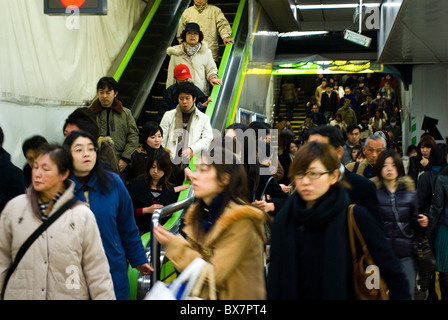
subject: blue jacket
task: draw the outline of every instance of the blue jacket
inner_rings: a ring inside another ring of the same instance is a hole
[[[82,186],[76,178],[72,174],[71,178],[75,183],[75,197],[80,201],[88,202],[92,211],[95,215],[100,232],[103,244],[110,267],[116,298],[124,300],[128,298],[130,294],[130,289],[129,280],[127,274],[127,267],[128,260],[133,268],[148,262],[148,259],[145,252],[134,217],[132,201],[130,196],[124,184],[118,175],[109,171],[108,173],[110,180],[109,184],[110,190],[104,194],[100,192],[98,184],[97,176],[93,173],[87,185],[89,191],[87,201]]]

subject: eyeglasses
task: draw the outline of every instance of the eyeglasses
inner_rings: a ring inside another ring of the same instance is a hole
[[[73,149],[71,151],[76,154],[81,154],[85,152],[90,153],[92,153],[97,152],[98,148],[94,147],[90,147],[86,149],[80,148],[81,147]]]
[[[319,172],[315,172],[311,171],[303,173],[299,173],[294,176],[295,179],[302,179],[306,176],[308,179],[313,180],[319,179],[322,175],[331,173],[335,170],[326,170],[328,171]]]

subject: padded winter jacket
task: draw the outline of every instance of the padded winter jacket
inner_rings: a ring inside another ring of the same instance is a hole
[[[201,10],[197,7],[195,5],[188,8],[183,12],[177,33],[177,38],[180,44],[182,40],[180,37],[187,23],[192,22],[199,24],[200,28],[204,35],[204,41],[207,42],[215,60],[218,60],[219,50],[219,37],[222,39],[232,36],[232,27],[220,8],[214,5],[206,4],[203,10]]]
[[[114,291],[109,266],[101,240],[95,217],[86,204],[78,203],[63,213],[42,235],[38,237],[25,254],[9,280],[5,293],[5,299],[20,300],[66,300],[115,299]],[[33,194],[32,186],[26,194],[18,196],[10,201],[5,208],[0,219],[0,288],[2,288],[7,272],[23,243],[42,223],[37,207],[37,199]],[[55,204],[50,216],[73,196],[74,184],[70,180],[70,185]]]
[[[379,209],[384,222],[384,228],[386,235],[391,242],[394,251],[398,258],[409,257],[413,257],[413,248],[412,241],[416,233],[424,230],[417,223],[418,215],[418,201],[414,183],[412,178],[405,176],[398,178],[398,184],[396,192],[392,194],[377,176],[371,179],[377,185],[378,193]]]
[[[183,50],[183,45],[178,45],[167,48],[167,53],[170,57],[167,75],[166,88],[167,88],[176,82],[174,75],[174,68],[179,64],[185,64],[189,69],[193,82],[206,96],[210,96],[211,86],[210,81],[213,75],[217,75],[218,72],[216,64],[213,59],[212,54],[206,42],[202,42],[201,46],[195,54],[190,58]]]

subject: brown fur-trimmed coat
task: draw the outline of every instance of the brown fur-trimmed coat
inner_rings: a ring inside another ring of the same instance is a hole
[[[263,211],[248,205],[240,205],[231,202],[217,220],[209,232],[201,237],[194,233],[193,223],[199,223],[194,214],[197,204],[193,204],[188,210],[185,216],[185,226],[183,230],[187,236],[186,240],[181,234],[176,236],[175,241],[167,244],[166,255],[177,270],[182,271],[196,258],[200,257],[212,264],[214,268],[217,293],[219,300],[253,300],[266,299],[264,260],[264,246],[265,242],[264,223],[265,217]]]

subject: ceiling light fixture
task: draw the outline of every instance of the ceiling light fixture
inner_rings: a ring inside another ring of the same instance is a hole
[[[349,9],[358,8],[360,4],[321,4],[319,5],[296,5],[296,8],[300,10],[311,10],[330,9]],[[365,7],[379,7],[381,3],[370,3],[368,4],[364,4]]]
[[[280,33],[279,36],[280,37],[297,37],[313,35],[327,34],[329,32],[327,31],[297,31],[295,32]]]

